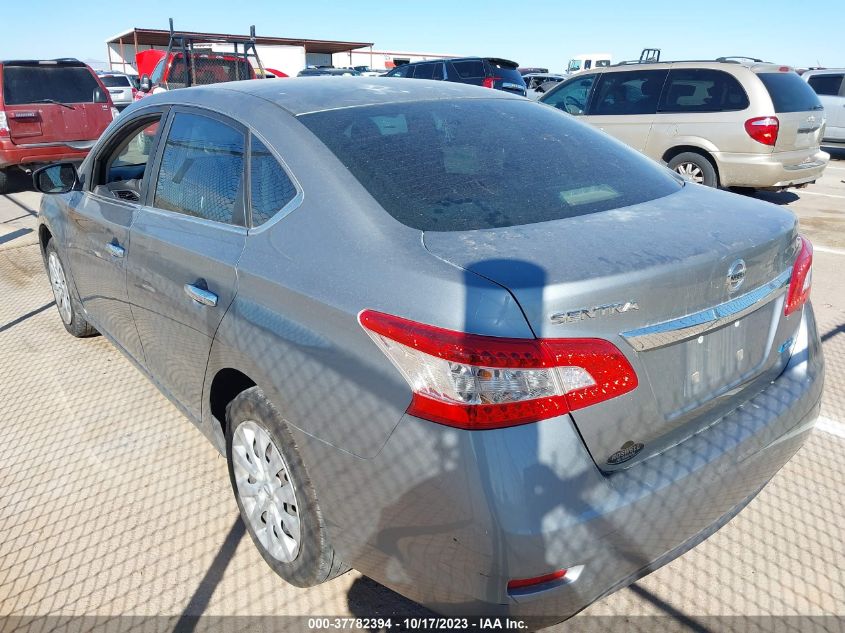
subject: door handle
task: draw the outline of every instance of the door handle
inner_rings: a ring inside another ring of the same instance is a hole
[[[213,307],[217,305],[218,300],[218,296],[214,293],[206,289],[190,284],[185,284],[184,289],[187,295],[194,301],[202,305]]]
[[[125,249],[118,244],[112,243],[107,243],[106,248],[107,252],[114,258],[123,258],[125,254]]]

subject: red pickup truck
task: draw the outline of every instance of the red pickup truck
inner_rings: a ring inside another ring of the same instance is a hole
[[[205,53],[193,52],[188,54],[188,65],[186,69],[184,52],[172,52],[168,55],[164,50],[145,50],[136,54],[136,66],[141,79],[141,89],[134,98],[139,99],[151,93],[194,85],[203,85],[256,78],[256,74],[251,65],[245,58],[230,54],[209,52]]]

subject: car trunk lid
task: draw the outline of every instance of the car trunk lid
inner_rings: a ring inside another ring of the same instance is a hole
[[[535,334],[542,338],[595,337],[611,341],[625,354],[638,375],[639,385],[633,392],[572,412],[572,417],[598,466],[606,470],[627,467],[694,434],[749,397],[783,369],[800,318],[783,316],[783,300],[795,252],[796,222],[792,213],[738,196],[689,185],[677,193],[645,204],[561,220],[506,228],[459,232],[426,232],[423,240],[431,254],[496,282],[513,292]],[[729,287],[729,270],[736,281],[744,264],[744,278],[733,292]]]

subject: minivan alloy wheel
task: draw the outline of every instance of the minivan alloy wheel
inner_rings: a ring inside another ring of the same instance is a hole
[[[247,520],[261,544],[279,562],[291,562],[298,556],[301,540],[301,531],[296,490],[286,462],[267,431],[253,420],[245,420],[235,428],[232,440],[232,459],[237,491],[244,509]]]
[[[694,163],[690,162],[684,162],[679,164],[675,167],[675,171],[679,174],[698,184],[704,184],[704,174],[702,169]]]
[[[48,268],[51,285],[58,310],[64,323],[70,325],[72,318],[72,310],[66,277],[60,260],[55,252],[50,252],[48,259]]]

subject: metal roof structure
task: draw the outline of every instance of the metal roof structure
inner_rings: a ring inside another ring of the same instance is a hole
[[[299,46],[304,48],[306,53],[323,53],[332,54],[370,47],[374,44],[370,42],[357,42],[256,36],[255,45],[284,46]],[[136,27],[107,39],[106,44],[134,45],[138,51],[140,47],[150,46],[167,47],[170,36],[170,31],[165,29],[145,29]],[[181,31],[180,34],[189,37],[196,43],[230,43],[236,41],[249,41],[251,36],[243,35]]]

